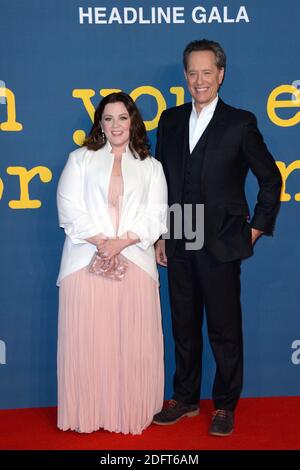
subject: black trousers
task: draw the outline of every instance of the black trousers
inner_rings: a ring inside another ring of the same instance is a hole
[[[178,246],[174,257],[168,258],[168,275],[173,331],[175,346],[176,369],[174,377],[174,399],[191,404],[199,402],[202,370],[202,352],[203,346],[202,329],[204,309],[205,309],[209,340],[216,363],[216,372],[213,387],[213,401],[216,409],[235,410],[242,389],[243,375],[243,354],[242,321],[240,298],[240,260],[226,263],[222,263],[204,249],[197,251],[185,251],[182,247],[182,242],[178,242]]]

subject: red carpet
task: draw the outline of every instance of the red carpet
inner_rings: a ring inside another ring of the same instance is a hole
[[[15,410],[0,410],[0,449],[13,450],[41,449],[46,450],[79,450],[83,449],[92,450],[125,450],[144,449],[153,450],[269,450],[300,450],[300,397],[278,397],[274,398],[241,399],[236,415],[235,431],[233,435],[225,438],[209,436],[207,432],[212,409],[210,401],[202,401],[200,415],[193,418],[185,418],[173,426],[162,426],[152,425],[140,436],[127,436],[101,431],[86,435],[73,432],[61,432],[56,427],[56,408],[19,409]]]

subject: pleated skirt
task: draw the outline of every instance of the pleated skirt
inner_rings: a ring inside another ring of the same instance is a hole
[[[139,434],[150,425],[154,414],[162,409],[164,386],[163,342],[158,285],[149,275],[136,265],[128,261],[128,268],[123,281],[112,280],[89,273],[86,267],[62,279],[59,296],[58,355],[58,427],[63,430],[76,430],[80,432],[88,433],[101,429],[119,433]]]

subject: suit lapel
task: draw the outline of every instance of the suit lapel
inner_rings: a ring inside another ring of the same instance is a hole
[[[184,181],[184,172],[185,158],[186,148],[190,149],[189,148],[189,120],[192,106],[190,102],[189,105],[185,107],[182,111],[182,115],[178,119],[176,125],[174,129],[175,133],[174,155],[176,155],[175,160],[176,170],[180,176],[182,185]]]
[[[204,154],[201,182],[203,183],[208,168],[212,161],[211,155],[216,143],[220,138],[226,126],[226,106],[224,102],[219,98],[214,114],[211,121],[209,125],[209,131],[207,137],[207,142]]]

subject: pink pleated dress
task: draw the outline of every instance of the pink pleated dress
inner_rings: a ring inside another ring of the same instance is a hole
[[[119,281],[109,279],[89,273],[86,266],[62,279],[59,294],[58,355],[58,427],[63,430],[75,430],[86,434],[101,429],[119,433],[139,434],[150,425],[154,414],[161,410],[163,402],[164,381],[163,342],[158,284],[144,271],[128,260],[128,267],[124,279]],[[118,199],[123,193],[123,185],[122,176],[111,176],[109,194],[110,211],[116,230],[119,222]]]

